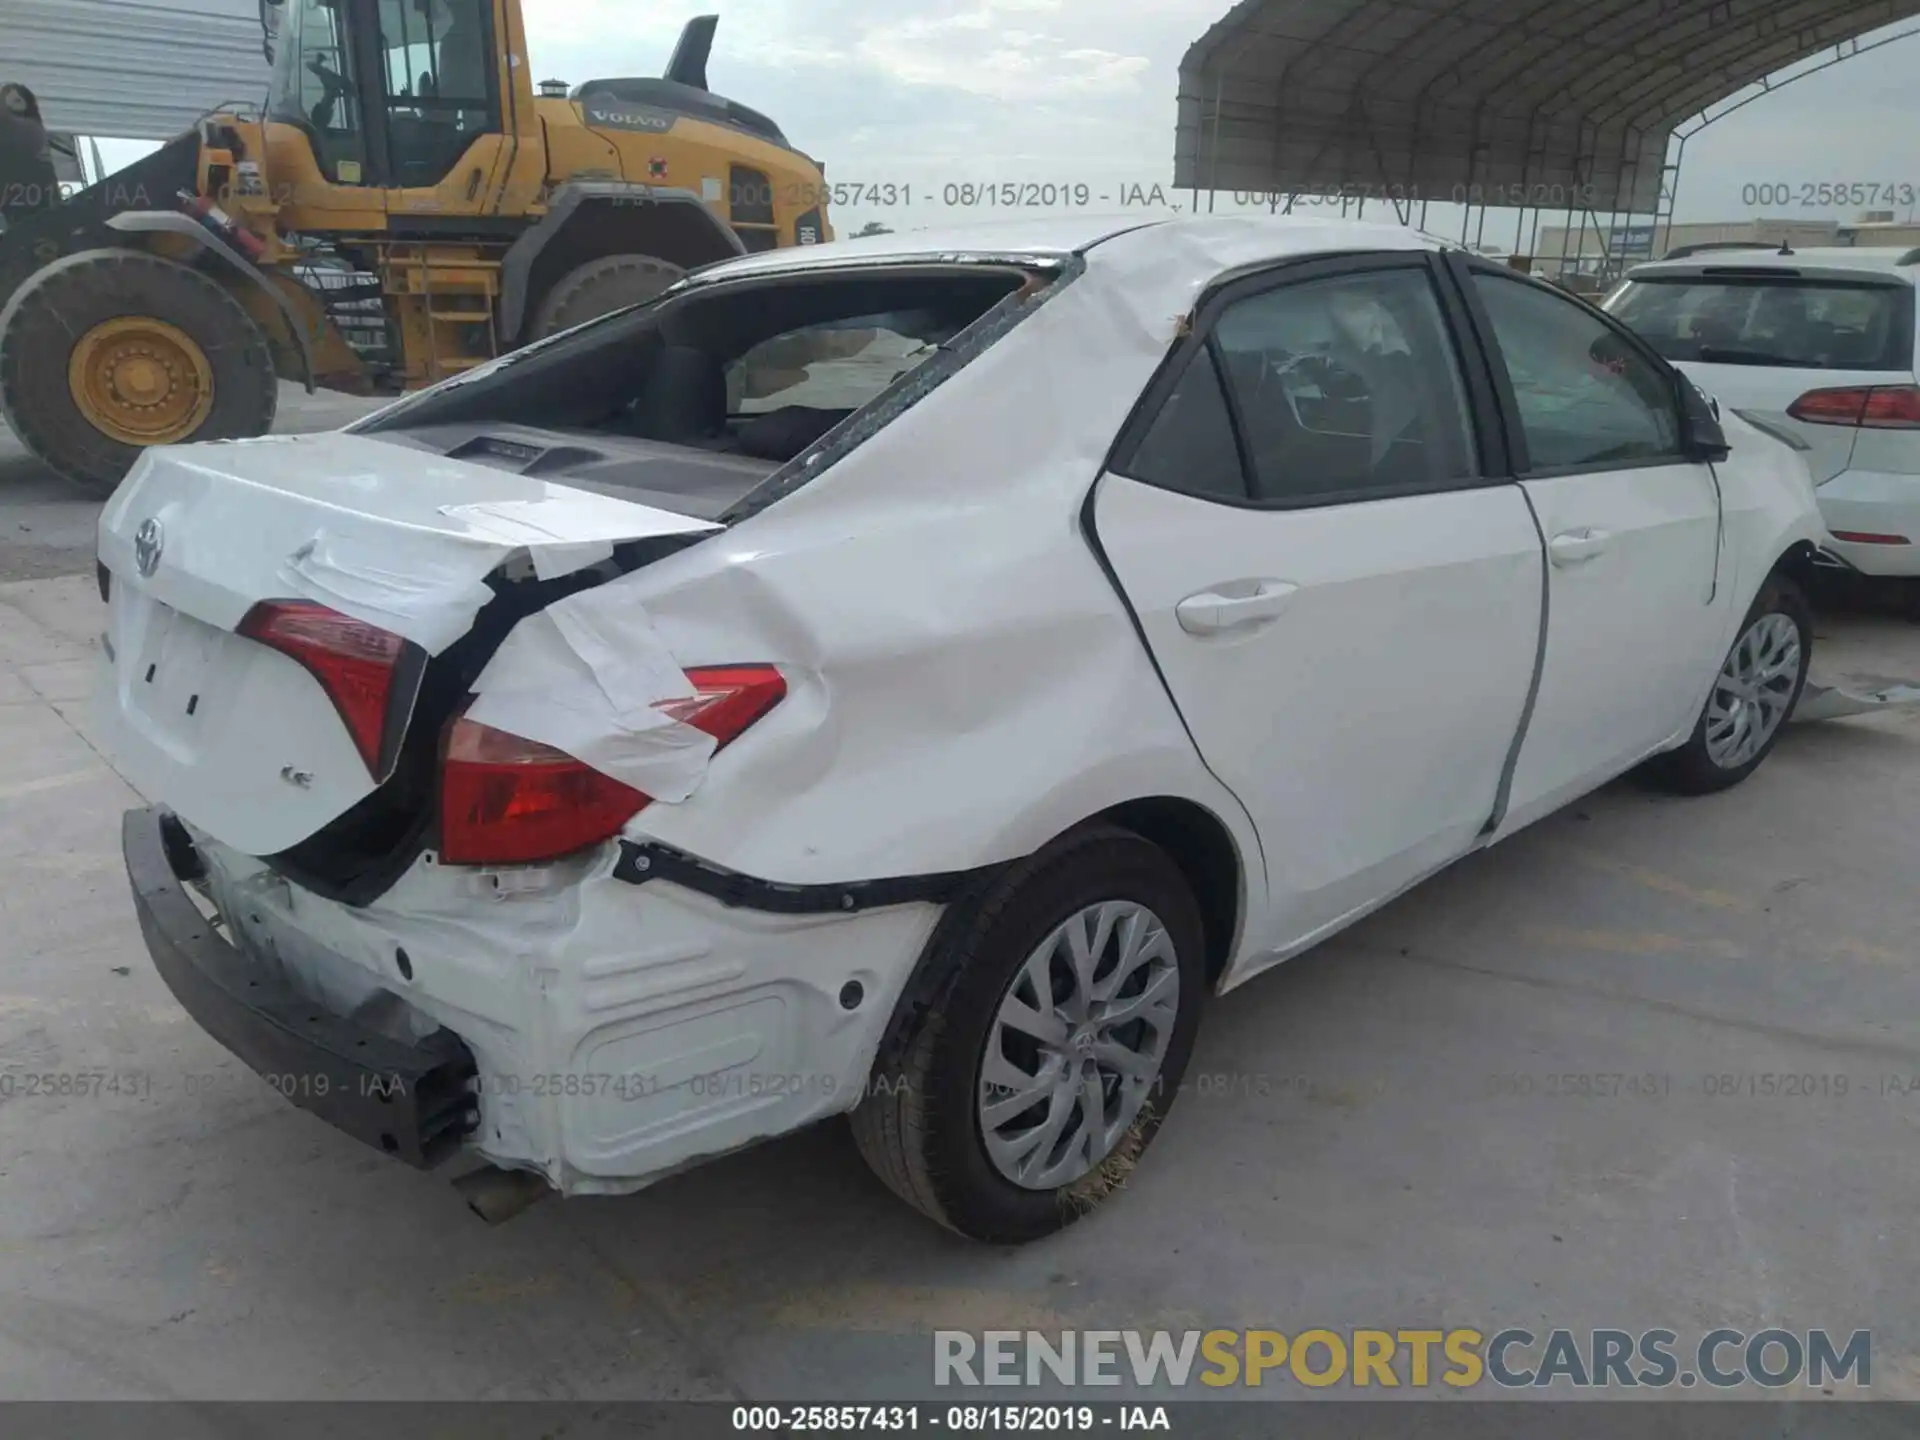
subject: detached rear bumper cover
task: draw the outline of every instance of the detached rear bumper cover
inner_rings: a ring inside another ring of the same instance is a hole
[[[468,1085],[476,1071],[473,1059],[459,1039],[445,1031],[410,1045],[328,1012],[286,985],[219,936],[185,892],[182,880],[199,864],[190,839],[169,812],[157,808],[128,811],[123,818],[123,851],[139,923],[156,968],[183,1007],[208,1033],[264,1077],[291,1102],[385,1153],[420,1168],[430,1168],[458,1150],[478,1111]]]

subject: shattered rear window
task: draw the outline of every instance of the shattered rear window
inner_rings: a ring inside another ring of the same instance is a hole
[[[942,260],[803,271],[678,287],[655,302],[587,326],[475,375],[446,383],[355,427],[364,433],[449,427],[461,423],[533,427],[571,437],[599,437],[782,467],[813,450],[828,434],[884,396],[950,370],[1004,332],[1010,312],[1024,313],[1058,282],[1064,263],[1048,268],[1026,256],[1016,260]]]

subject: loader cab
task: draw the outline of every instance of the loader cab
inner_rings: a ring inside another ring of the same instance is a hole
[[[296,128],[308,141],[318,173],[328,185],[432,192],[447,181],[478,141],[502,134],[503,51],[496,34],[496,0],[282,0],[267,118]],[[470,205],[484,198],[462,188],[461,199]]]

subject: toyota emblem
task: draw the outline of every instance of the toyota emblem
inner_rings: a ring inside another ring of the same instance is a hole
[[[136,532],[134,543],[136,564],[140,576],[151,576],[157,568],[163,552],[164,538],[163,527],[157,519],[149,518],[141,523]]]

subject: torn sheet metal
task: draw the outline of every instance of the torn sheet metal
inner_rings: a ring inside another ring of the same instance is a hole
[[[1920,707],[1920,685],[1903,684],[1872,691],[1857,691],[1838,686],[1823,685],[1809,679],[1789,723],[1811,723],[1879,713],[1889,710]]]
[[[716,530],[714,522],[380,440],[333,432],[243,443],[148,450],[101,516],[101,557],[119,579],[208,624],[231,631],[254,601],[265,598],[309,598],[396,633],[437,654],[467,630],[488,596],[484,578],[518,552],[526,551],[537,576],[550,579],[605,560],[618,542]],[[134,540],[150,524],[164,540],[153,573],[140,574]]]
[[[296,548],[278,571],[279,593],[314,600],[419,644],[430,654],[438,654],[465,633],[492,594],[483,579],[512,549],[487,546],[423,547],[403,532],[395,539],[365,536],[341,537],[322,530]]]
[[[554,747],[657,800],[682,801],[692,794],[704,776],[715,747],[713,737],[658,708],[666,702],[693,698],[695,689],[634,598],[620,591],[616,604],[595,603],[596,590],[564,599],[517,624],[475,683],[477,698],[466,713],[470,720]]]

